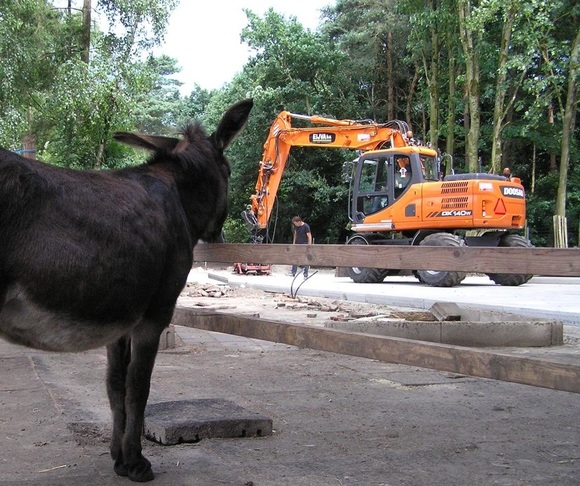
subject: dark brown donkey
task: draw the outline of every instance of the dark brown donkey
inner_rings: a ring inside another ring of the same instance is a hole
[[[231,107],[224,115],[215,132],[208,137],[199,124],[188,125],[181,139],[130,133],[116,133],[115,138],[125,143],[152,151],[148,164],[120,170],[98,172],[69,170],[26,159],[0,148],[0,336],[11,342],[43,350],[72,353],[106,345],[108,358],[107,387],[113,418],[111,449],[115,472],[136,481],[148,481],[154,478],[150,462],[142,456],[141,437],[151,378],[161,333],[170,323],[176,302],[192,264],[194,246],[198,240],[211,241],[219,240],[227,209],[227,191],[230,168],[223,152],[247,121],[253,100],[244,100]]]

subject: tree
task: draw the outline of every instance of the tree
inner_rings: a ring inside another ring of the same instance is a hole
[[[571,136],[574,132],[575,120],[577,110],[576,105],[577,94],[578,90],[577,83],[578,72],[580,71],[580,29],[576,35],[571,47],[568,76],[568,86],[563,121],[559,182],[556,200],[555,216],[562,218],[566,216],[566,199],[570,154]]]
[[[239,222],[241,211],[245,209],[254,190],[264,142],[270,126],[281,109],[303,114],[318,114],[339,117],[353,104],[344,104],[350,93],[334,92],[333,88],[345,80],[337,69],[338,62],[343,56],[335,51],[331,44],[320,36],[307,30],[293,18],[287,19],[271,10],[262,18],[248,11],[248,24],[242,33],[242,38],[254,53],[242,72],[222,90],[214,93],[206,109],[205,120],[209,125],[226,104],[251,95],[254,99],[254,109],[242,136],[230,149],[232,165],[230,218]],[[277,242],[290,241],[290,218],[299,213],[316,228],[317,241],[336,241],[338,234],[346,224],[346,188],[340,181],[343,158],[338,151],[302,149],[291,150],[289,162],[278,193],[279,207],[274,211],[268,238]],[[337,203],[345,212],[337,211]]]
[[[580,31],[579,29],[572,43],[569,57],[568,84],[566,100],[564,111],[562,134],[559,189],[557,194],[556,215],[565,215],[566,190],[568,166],[570,158],[570,151],[577,113],[577,104],[578,86],[577,81],[580,70]]]
[[[0,141],[2,145],[17,148],[24,136],[31,133],[28,127],[34,118],[34,111],[43,92],[49,88],[60,63],[68,56],[66,50],[60,43],[60,39],[68,39],[71,26],[64,23],[60,12],[56,11],[44,0],[30,0],[17,2],[0,0],[0,108],[2,112],[0,119]]]
[[[508,76],[508,67],[509,53],[511,45],[511,39],[515,20],[520,6],[517,0],[513,0],[502,4],[506,8],[503,12],[503,23],[500,42],[498,68],[493,118],[492,150],[491,159],[491,169],[493,173],[501,173],[500,169],[502,150],[502,140],[501,135],[506,114],[505,108],[505,99],[508,88],[507,82]],[[515,98],[515,92],[512,103]],[[525,76],[525,69],[523,73]]]
[[[528,205],[531,210],[530,225],[545,226],[545,214],[534,211],[534,205],[542,203],[541,197],[547,198],[546,203],[554,217],[557,231],[553,233],[552,242],[557,245],[556,232],[564,235],[567,225],[564,219],[568,211],[568,223],[573,229],[578,227],[578,213],[570,208],[569,199],[577,194],[575,186],[570,186],[569,175],[569,160],[578,159],[578,150],[575,120],[578,115],[577,105],[568,103],[577,96],[577,87],[570,92],[570,87],[574,85],[577,72],[574,68],[574,47],[578,34],[578,19],[580,8],[576,3],[563,0],[555,0],[551,2],[539,2],[534,28],[526,40],[534,56],[522,89],[525,98],[517,101],[515,107],[522,115],[517,130],[520,136],[532,146],[534,168],[533,177],[535,194],[539,198],[531,198]],[[577,241],[577,232],[573,231],[571,241]],[[541,191],[549,185],[550,191]],[[549,241],[547,234],[542,240]],[[557,158],[559,151],[560,155],[559,165]]]
[[[469,172],[477,172],[478,168],[479,150],[480,122],[480,74],[478,45],[481,37],[481,32],[473,25],[472,16],[472,7],[471,0],[457,0],[460,38],[465,57],[466,73],[465,93],[467,101],[469,120],[468,133],[467,131],[465,156]]]
[[[455,121],[455,99],[456,71],[455,62],[458,55],[456,38],[458,37],[457,24],[453,10],[455,6],[452,0],[406,0],[398,4],[398,10],[408,16],[409,32],[407,51],[414,64],[416,73],[424,82],[425,96],[429,108],[427,117],[428,135],[426,139],[433,148],[437,149],[442,131],[442,120],[446,119],[447,133],[447,153],[453,153],[453,148]],[[442,89],[448,84],[447,97],[447,118],[443,117],[445,96]],[[444,67],[447,61],[447,75]]]
[[[406,106],[402,100],[406,100],[412,91],[413,81],[406,59],[406,46],[409,29],[404,22],[404,17],[396,11],[394,0],[338,0],[334,6],[327,7],[322,15],[325,20],[320,30],[323,34],[330,37],[338,50],[344,52],[346,56],[341,62],[341,84],[334,88],[343,92],[348,88],[351,111],[346,116],[350,117],[362,107],[367,107],[365,116],[372,119],[382,121],[406,117]]]
[[[497,24],[501,25],[498,42],[499,50],[495,88],[492,136],[491,168],[494,173],[500,173],[503,148],[503,130],[513,114],[512,110],[528,73],[529,69],[533,68],[538,55],[532,46],[538,45],[538,39],[546,35],[546,32],[552,29],[553,20],[549,14],[554,2],[542,0],[511,0],[507,2],[502,2],[495,0],[489,0],[477,11],[483,23],[490,25]]]
[[[157,57],[150,55],[143,64],[143,86],[136,98],[132,114],[135,120],[135,129],[142,132],[154,134],[173,136],[185,123],[187,119],[185,102],[181,97],[179,90],[180,82],[171,77],[179,71],[176,60],[164,55]]]
[[[92,6],[90,1],[83,0],[81,9],[67,8],[60,19],[64,25],[76,27],[69,29],[71,34],[60,41],[68,55],[60,62],[50,84],[39,96],[35,107],[36,115],[30,125],[43,141],[43,157],[47,160],[78,168],[116,167],[123,161],[117,157],[126,153],[113,148],[111,133],[116,129],[134,129],[139,126],[145,130],[175,130],[182,117],[182,105],[175,82],[168,81],[168,76],[175,72],[175,62],[163,57],[158,59],[150,57],[142,61],[142,51],[146,52],[161,39],[170,11],[176,4],[176,0],[157,0],[146,2],[130,0],[102,0],[97,3],[99,10],[107,16],[111,30],[104,33],[100,28],[103,24],[92,24],[91,17]],[[147,115],[153,113],[161,120],[164,129],[147,119]],[[154,104],[165,102],[166,107],[173,102],[172,108],[163,113]]]

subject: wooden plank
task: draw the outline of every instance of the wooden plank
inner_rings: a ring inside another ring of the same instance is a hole
[[[463,271],[477,273],[505,273],[571,277],[580,275],[580,249],[550,248],[476,247],[381,246],[341,245],[296,245],[274,244],[200,244],[194,248],[194,260],[200,262],[257,262],[269,264],[292,264],[333,267],[377,267],[390,269]]]
[[[580,393],[580,366],[558,363],[536,359],[520,357],[463,347],[329,329],[208,311],[178,307],[174,313],[173,324],[302,347],[324,351],[431,369],[564,391]]]

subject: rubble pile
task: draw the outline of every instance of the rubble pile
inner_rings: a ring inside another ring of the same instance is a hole
[[[188,297],[201,297],[222,298],[227,297],[233,293],[231,287],[224,285],[206,284],[188,283],[181,294]]]
[[[326,320],[337,321],[371,321],[381,319],[412,321],[430,321],[435,319],[431,312],[419,311],[405,311],[401,309],[382,305],[300,296],[293,296],[280,292],[270,292],[238,286],[230,286],[226,284],[218,284],[193,282],[187,284],[182,293],[182,297],[193,299],[186,304],[192,307],[207,308],[224,311],[233,310],[245,314],[252,313],[266,318],[294,319],[301,316],[311,319],[318,318],[321,322]],[[213,299],[223,299],[228,298],[228,303],[216,303]]]

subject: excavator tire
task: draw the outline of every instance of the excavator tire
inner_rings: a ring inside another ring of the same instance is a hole
[[[467,275],[463,272],[439,271],[419,270],[412,272],[421,282],[434,287],[452,287],[461,283]],[[440,232],[432,234],[426,237],[420,242],[420,246],[454,246],[456,247],[465,246],[465,242],[459,237],[449,233]]]
[[[491,274],[487,274],[492,281],[499,285],[506,286],[519,286],[529,281],[534,275],[508,274]],[[498,247],[533,247],[533,245],[525,238],[519,235],[511,234],[507,234],[501,237]]]
[[[371,268],[348,267],[348,276],[356,283],[381,283],[389,273],[389,269]],[[355,237],[348,241],[347,244],[354,245],[367,245],[369,244],[367,240],[361,237]]]

